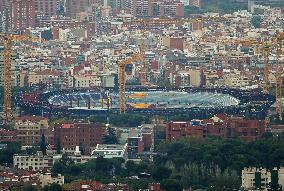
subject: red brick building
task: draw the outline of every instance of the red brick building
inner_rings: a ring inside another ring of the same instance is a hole
[[[14,130],[10,130],[0,129],[0,142],[16,142],[16,138],[17,132]]]
[[[183,50],[184,46],[183,48],[184,39],[181,37],[171,37],[170,40],[170,48],[173,49]]]
[[[37,15],[42,18],[46,18],[51,17],[56,15],[57,10],[59,6],[60,0],[34,0],[35,2],[35,10]]]
[[[128,144],[127,147],[128,157],[129,159],[133,159],[138,158],[138,155],[144,151],[144,147],[143,138],[141,134],[142,133],[139,133],[138,129],[130,129],[128,136],[127,143]]]
[[[161,189],[160,183],[153,183],[149,185],[149,191],[163,191],[165,190]]]
[[[56,143],[59,141],[62,149],[69,150],[75,150],[76,146],[80,146],[86,151],[84,152],[90,153],[92,148],[96,146],[98,144],[102,143],[102,138],[105,133],[106,130],[105,125],[98,123],[86,123],[78,121],[79,122],[60,124],[54,127],[54,142]]]
[[[261,136],[265,131],[265,121],[263,120],[247,120],[240,118],[234,117],[236,118],[229,118],[228,120],[228,124],[226,128],[226,132],[225,137],[239,137],[243,139],[248,141],[255,140]]]
[[[23,31],[28,28],[30,27],[33,28],[35,27],[35,4],[34,0],[12,0],[11,2],[11,6],[12,12],[11,10],[12,15],[11,19],[12,29],[14,31]]]
[[[248,120],[241,117],[231,117],[220,115],[212,118],[212,119],[175,122],[173,121],[168,124],[166,128],[166,139],[170,141],[176,140],[182,137],[191,137],[204,138],[208,136],[220,136],[226,138],[230,138],[239,137],[246,141],[250,141],[258,139],[265,131],[265,120]]]

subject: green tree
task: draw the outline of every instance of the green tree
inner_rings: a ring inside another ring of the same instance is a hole
[[[61,152],[61,142],[59,138],[57,139],[56,140],[56,150],[57,154],[60,154]]]
[[[52,172],[56,173],[60,173],[62,174],[66,173],[70,173],[70,168],[73,164],[74,166],[74,161],[65,154],[63,154],[61,159],[58,161],[54,163],[52,170]]]
[[[171,171],[171,170],[165,167],[157,166],[159,167],[154,167],[156,168],[152,169],[151,173],[154,180],[161,181],[161,180],[169,178],[172,172]]]
[[[182,187],[177,180],[173,179],[166,179],[162,181],[161,184],[161,188],[169,191],[182,191]]]
[[[12,124],[2,124],[1,126],[0,124],[0,129],[13,130],[14,130],[14,128]]]
[[[61,185],[54,183],[53,184],[44,186],[42,190],[43,191],[63,191],[63,187],[62,189]]]
[[[107,129],[107,133],[103,136],[102,140],[104,144],[118,144],[118,139],[113,128],[109,127]]]
[[[46,141],[44,133],[42,133],[40,145],[40,148],[44,156],[45,154],[46,156],[46,150],[47,148]]]
[[[25,185],[22,189],[22,191],[37,191],[38,190],[36,186],[28,185],[26,187]]]
[[[35,146],[31,146],[33,147],[27,147],[26,149],[26,153],[29,155],[33,155],[37,153],[38,150],[39,152],[39,148]]]

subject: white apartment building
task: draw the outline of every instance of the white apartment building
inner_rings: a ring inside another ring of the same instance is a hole
[[[35,155],[19,154],[15,154],[13,157],[13,165],[15,168],[27,170],[39,171],[45,169],[51,169],[53,166],[55,162],[59,161],[62,157],[62,155],[58,154],[59,155],[50,154],[52,155],[47,155],[43,156],[42,152],[39,152]],[[90,156],[82,155],[75,156],[73,155],[68,157],[73,160],[75,164],[81,164],[87,162],[95,157]]]

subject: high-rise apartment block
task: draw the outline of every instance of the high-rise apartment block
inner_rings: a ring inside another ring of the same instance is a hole
[[[36,26],[37,26],[41,25],[39,24],[42,19],[49,19],[51,17],[56,15],[60,5],[60,0],[35,0],[35,4],[36,22]]]
[[[35,27],[35,0],[13,0],[9,1],[7,0],[4,0],[0,1],[0,22],[1,20],[0,27],[0,31],[3,32],[16,32],[18,33],[23,31],[26,29],[31,27],[31,28]]]
[[[78,14],[82,12],[84,12],[88,10],[90,6],[90,1],[88,0],[66,0],[65,2],[66,16],[73,18],[76,18],[77,14]]]
[[[12,0],[11,3],[11,10],[12,15],[11,18],[12,30],[18,32],[18,31],[22,31],[30,27],[33,28],[35,27],[35,4],[34,0]]]
[[[155,17],[166,16],[179,17],[183,17],[184,15],[184,4],[179,0],[166,1],[158,0],[111,0],[107,2],[107,5],[116,10],[118,9],[125,10],[132,15],[136,17]]]

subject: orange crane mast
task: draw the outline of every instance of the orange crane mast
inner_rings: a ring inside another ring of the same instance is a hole
[[[283,70],[281,61],[282,49],[282,45],[284,38],[284,32],[282,32],[277,34],[275,40],[276,38],[276,44],[275,42],[276,50],[276,107],[276,112],[280,120],[282,120],[282,80],[282,70]]]
[[[123,60],[119,62],[118,63],[118,70],[119,86],[119,90],[120,108],[120,113],[125,113],[126,109],[126,91],[125,93],[126,85],[125,67],[125,66],[129,64],[133,64],[133,62],[135,62],[143,60],[143,55],[139,54],[141,53],[137,53],[130,56],[130,57]]]
[[[3,116],[5,123],[10,123],[13,117],[12,112],[12,91],[11,62],[12,47],[12,43],[16,41],[40,42],[44,42],[41,39],[33,37],[21,35],[7,34],[1,34],[0,37],[0,42],[4,44],[4,75],[3,73],[4,79],[4,116]]]

